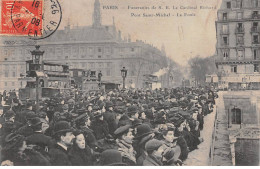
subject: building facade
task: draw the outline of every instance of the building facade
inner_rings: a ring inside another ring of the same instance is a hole
[[[63,30],[58,30],[50,37],[36,42],[24,37],[15,38],[6,36],[0,36],[0,51],[0,91],[6,90],[17,89],[20,87],[18,79],[21,74],[26,74],[25,61],[30,59],[31,55],[30,51],[34,50],[36,43],[41,46],[41,50],[45,51],[43,58],[44,60],[69,65],[71,69],[75,68],[87,70],[100,71],[103,73],[102,80],[122,84],[123,81],[120,70],[124,67],[129,71],[126,80],[126,87],[142,88],[144,84],[143,74],[152,74],[162,68],[167,67],[167,58],[164,51],[157,48],[140,40],[132,42],[130,37],[122,39],[121,31],[117,29],[114,22],[110,25],[102,25],[102,21],[99,0],[95,0],[92,25],[81,27],[77,26],[73,27],[68,24]]]
[[[259,72],[260,54],[260,0],[223,0],[220,8],[217,13],[218,19],[216,22],[217,42],[216,49],[217,54],[215,59],[216,65],[218,69],[218,75],[219,87],[227,88],[240,89],[246,88],[249,89],[255,89],[260,88],[260,76]]]

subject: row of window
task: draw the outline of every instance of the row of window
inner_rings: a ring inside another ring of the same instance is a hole
[[[5,82],[3,83],[4,87],[10,87],[12,86],[12,87],[16,86],[16,82]],[[3,86],[0,85],[0,87],[3,87]]]
[[[251,17],[250,15],[250,19],[260,19],[259,11],[253,11]],[[228,14],[229,13],[225,12],[223,13],[222,14],[222,19],[223,21],[227,21],[229,19],[231,19],[231,18],[229,18]],[[243,19],[244,17],[243,16],[243,12],[237,12],[237,19]],[[233,19],[234,19],[233,17],[232,20]]]
[[[236,8],[242,8],[244,7],[245,3],[249,3],[250,1],[246,2],[243,0],[239,0],[235,1],[233,0],[232,2],[230,1],[226,2],[226,7],[227,9]],[[259,7],[259,3],[258,0],[251,0],[251,8],[252,7],[254,8]]]
[[[55,55],[56,54],[57,56],[70,55],[76,56],[81,55],[83,56],[84,58],[87,53],[90,57],[94,57],[94,54],[98,56],[98,58],[101,58],[102,55],[106,55],[110,57],[110,54],[113,54],[114,52],[113,48],[107,47],[102,48],[100,47],[94,48],[96,47],[62,47],[64,48],[56,47],[49,47],[51,48],[41,49],[45,51],[45,54]],[[0,48],[0,54],[4,56],[5,57],[9,56],[8,57],[28,55],[30,56],[31,54],[32,49],[19,49],[11,48],[9,49],[5,49],[1,50]],[[135,48],[133,47],[131,48],[116,48],[118,49],[118,53],[129,52],[135,52]]]
[[[237,73],[238,72],[238,68],[237,65],[231,65],[231,72],[233,73]],[[259,64],[254,64],[254,72],[259,72]]]
[[[240,60],[244,59],[244,54],[245,56],[244,52],[245,53],[244,49],[240,48],[242,49],[238,49],[237,52],[237,59]],[[253,49],[253,59],[255,60],[259,59],[259,49]],[[224,60],[228,60],[229,58],[229,50],[227,49],[225,50],[222,51],[222,52]]]
[[[244,43],[244,36],[242,35],[238,35],[236,36],[237,40],[238,41],[236,41],[238,45],[243,45]],[[252,44],[259,44],[259,35],[257,34],[253,34],[252,37]],[[222,45],[225,46],[229,45],[229,37],[227,36],[222,36]]]

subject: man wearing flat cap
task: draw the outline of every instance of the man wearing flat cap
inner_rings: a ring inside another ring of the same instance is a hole
[[[126,125],[118,128],[114,133],[116,138],[117,138],[116,141],[118,146],[118,150],[121,154],[123,158],[123,162],[127,164],[128,166],[132,166],[136,165],[136,159],[135,157],[136,153],[133,148],[132,143],[134,137],[132,132],[131,125]]]
[[[75,137],[73,134],[73,130],[68,122],[64,121],[60,121],[56,123],[54,127],[54,135],[56,142],[56,143],[53,148],[51,148],[49,152],[51,160],[52,161],[50,161],[53,166],[67,166],[71,165],[71,164],[68,157],[68,149],[72,144],[73,146],[73,140]]]
[[[143,166],[161,166],[163,165],[161,161],[163,152],[164,152],[164,148],[163,144],[164,144],[163,142],[156,139],[153,139],[149,141],[145,144],[145,150],[147,151],[148,155],[144,161],[143,164]]]

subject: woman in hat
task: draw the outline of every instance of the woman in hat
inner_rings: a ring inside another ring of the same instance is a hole
[[[87,113],[85,113],[79,116],[75,119],[74,120],[77,130],[78,129],[82,131],[85,137],[86,143],[89,146],[94,149],[96,146],[97,141],[94,134],[92,133],[94,132],[91,128],[90,130],[91,122],[90,118]]]
[[[130,125],[125,125],[127,126],[122,126],[117,129],[114,133],[117,139],[116,140],[118,146],[118,150],[121,154],[123,158],[123,162],[127,164],[128,166],[132,166],[136,165],[136,159],[135,157],[136,153],[133,148],[132,143],[134,137],[132,132],[133,130]]]
[[[71,148],[68,153],[70,161],[73,166],[89,166],[93,165],[94,160],[95,161],[94,157],[93,152],[87,144],[86,145],[84,134],[82,131],[76,131],[75,133],[74,131],[75,139],[73,143],[73,145]]]
[[[10,160],[12,163],[13,161],[14,166],[46,166],[50,165],[50,162],[40,153],[29,147],[27,147],[26,141],[24,136],[12,133],[5,137],[5,139],[6,145],[2,151],[1,154],[1,161]]]

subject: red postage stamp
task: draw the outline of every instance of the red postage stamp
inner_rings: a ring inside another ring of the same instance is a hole
[[[2,0],[1,7],[1,27],[0,34],[5,35],[13,35],[32,36],[39,36],[41,33],[43,24],[42,22],[43,4],[43,0]]]

